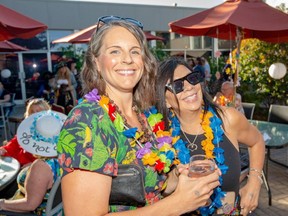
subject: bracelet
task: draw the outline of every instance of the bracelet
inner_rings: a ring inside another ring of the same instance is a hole
[[[260,172],[258,169],[254,168],[251,168],[248,170],[256,172],[262,177],[262,169]]]
[[[262,175],[261,176],[256,174],[251,174],[247,175],[248,179],[250,176],[256,176],[260,182],[260,184],[263,184]]]

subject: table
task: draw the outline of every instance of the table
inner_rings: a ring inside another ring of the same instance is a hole
[[[271,122],[254,120],[249,120],[249,122],[258,128],[258,129],[262,134],[265,142],[265,146],[267,150],[267,156],[265,159],[266,164],[264,173],[267,181],[265,184],[269,197],[269,204],[270,206],[272,202],[272,198],[270,188],[268,182],[268,162],[271,161],[287,168],[288,168],[288,166],[287,165],[275,160],[271,158],[271,149],[276,149],[283,148],[287,146],[288,146],[288,124],[283,124]]]
[[[0,191],[2,190],[14,180],[17,176],[20,169],[20,163],[15,159],[11,157],[0,157]]]

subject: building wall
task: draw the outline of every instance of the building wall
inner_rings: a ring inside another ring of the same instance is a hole
[[[93,2],[65,1],[57,0],[0,0],[0,3],[8,7],[35,19],[48,25],[48,29],[81,29],[94,24],[97,22],[98,17],[106,15],[117,15],[123,17],[131,17],[137,19],[143,23],[145,31],[169,31],[168,23],[175,20],[191,15],[203,10],[200,8],[190,8],[170,6],[137,5]]]

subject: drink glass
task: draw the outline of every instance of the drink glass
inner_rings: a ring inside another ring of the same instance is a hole
[[[213,158],[207,158],[207,156],[205,155],[198,154],[190,157],[189,172],[188,176],[191,177],[196,178],[206,176],[214,172],[215,170],[215,162]],[[212,202],[211,199],[208,199],[205,205],[205,206],[209,206],[211,203]]]
[[[207,156],[205,155],[198,154],[196,155],[191,156],[190,160],[189,169],[189,177],[193,177],[195,178],[205,176],[210,174],[214,172],[215,170],[215,162],[213,158],[207,158]]]

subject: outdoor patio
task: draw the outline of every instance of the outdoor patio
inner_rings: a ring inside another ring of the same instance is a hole
[[[268,206],[268,194],[264,184],[262,186],[261,195],[258,208],[250,215],[257,216],[286,216],[288,213],[288,169],[276,164],[272,162],[269,162],[268,173],[268,181],[271,189],[272,197],[272,206]],[[287,149],[279,149],[277,150],[272,150],[271,156],[280,160],[288,165],[288,159]],[[17,105],[13,111],[12,116],[22,116],[25,110],[23,105]],[[0,141],[2,145],[4,137],[3,130],[0,130],[1,134]],[[9,126],[13,132],[15,128],[14,122]]]

